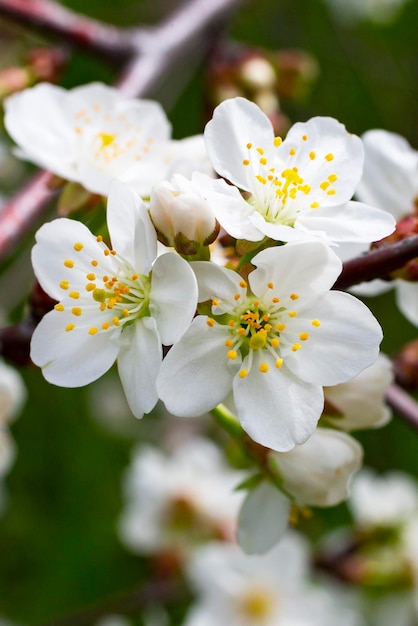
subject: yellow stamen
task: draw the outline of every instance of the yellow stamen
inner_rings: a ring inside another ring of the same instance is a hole
[[[280,340],[276,337],[274,337],[271,342],[272,347],[275,348],[279,347],[280,343]]]
[[[74,250],[77,251],[77,252],[82,250],[84,246],[83,245],[81,242],[76,242],[73,247],[74,247]]]
[[[312,319],[311,325],[315,327],[319,327],[320,325],[320,321],[318,319],[314,319],[313,321]]]
[[[278,358],[277,360],[276,358],[275,367],[277,368],[281,368],[281,367],[283,363],[283,358]]]
[[[299,334],[299,337],[301,341],[305,341],[308,340],[309,336],[310,335],[306,332],[303,332]]]
[[[79,292],[73,291],[68,294],[72,299],[79,299],[80,295]]]
[[[120,321],[118,317],[115,316],[112,320],[112,322],[115,326],[119,326],[120,325]]]
[[[81,316],[82,313],[82,309],[79,307],[73,307],[71,310],[72,314],[76,316]]]
[[[74,261],[68,259],[64,261],[64,266],[71,269],[72,268],[74,267]]]
[[[209,327],[214,327],[215,323],[215,320],[212,318],[208,318],[207,322],[206,322]]]
[[[239,377],[242,379],[246,377],[248,373],[248,370],[246,369],[241,369],[239,373]]]
[[[227,355],[228,359],[235,360],[237,357],[237,352],[234,350],[229,350],[227,353]]]
[[[62,280],[60,283],[60,288],[64,290],[67,290],[69,287],[69,281],[67,280]]]
[[[90,335],[94,335],[98,332],[98,328],[95,327],[91,327],[88,332]]]
[[[267,373],[269,369],[269,367],[267,363],[263,362],[264,363],[261,363],[259,367],[259,371],[262,373]]]
[[[328,153],[325,157],[324,156],[325,160],[329,161],[329,162],[333,160],[334,159],[334,155],[332,153]]]
[[[60,303],[59,303],[54,306],[54,309],[61,312],[65,310],[63,305]]]
[[[299,299],[299,295],[295,293],[293,293],[290,295],[290,299],[294,301],[298,299]]]
[[[75,327],[75,325],[70,323],[66,325],[65,330],[67,332],[72,331]]]
[[[300,343],[296,343],[292,345],[292,351],[296,352],[297,351],[302,347]]]

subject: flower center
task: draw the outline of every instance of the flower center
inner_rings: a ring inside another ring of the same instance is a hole
[[[227,358],[233,361],[238,358],[238,350],[243,359],[248,356],[247,366],[239,371],[240,378],[246,377],[252,365],[253,353],[258,350],[265,350],[274,357],[275,368],[281,368],[284,361],[282,353],[283,346],[293,352],[297,352],[309,338],[309,332],[300,328],[311,326],[312,330],[321,326],[318,319],[309,320],[298,317],[298,312],[294,307],[300,296],[295,292],[279,297],[275,294],[274,284],[268,281],[266,289],[272,293],[272,298],[261,301],[251,294],[244,299],[241,293],[236,293],[234,297],[234,304],[225,301],[217,300],[212,301],[213,308],[217,314],[222,312],[227,314],[227,324],[229,328],[229,336],[225,343]],[[207,323],[211,328],[217,323],[225,324],[224,317],[215,315],[214,318],[209,318]],[[267,362],[262,362],[259,368],[261,373],[267,373],[269,369]],[[245,289],[247,282],[241,280],[240,286]]]
[[[74,320],[65,327],[66,332],[72,331],[77,327],[86,329],[89,335],[92,335],[129,324],[142,317],[149,315],[149,295],[151,288],[151,277],[137,274],[129,264],[113,250],[109,249],[102,241],[102,237],[98,236],[97,241],[106,261],[88,258],[89,263],[92,267],[92,271],[84,274],[84,279],[80,285],[80,273],[76,270],[86,267],[86,258],[80,267],[76,259],[66,259],[63,264],[69,270],[74,270],[74,281],[65,279],[60,282],[60,287],[65,295],[64,300],[55,306],[55,310],[62,311],[70,309]],[[84,245],[80,242],[75,242],[73,247],[75,252],[85,256]],[[90,315],[95,316],[95,325],[89,325],[83,321]],[[77,305],[72,307],[71,299]]]
[[[255,586],[255,587],[248,589],[240,599],[240,606],[247,619],[260,623],[270,616],[276,603],[277,603],[270,593],[264,588]]]

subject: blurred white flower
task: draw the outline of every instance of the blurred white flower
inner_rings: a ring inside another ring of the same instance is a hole
[[[21,409],[23,404],[26,399],[26,389],[19,373],[13,368],[0,360],[0,428],[7,424],[15,418]]]
[[[160,104],[150,100],[128,99],[116,89],[100,83],[92,83],[69,90],[47,83],[42,83],[11,96],[5,100],[5,127],[19,147],[19,156],[49,170],[64,179],[80,183],[90,192],[107,195],[110,180],[116,178],[130,185],[143,197],[149,197],[152,185],[171,176],[173,170],[188,174],[197,169],[210,174],[211,168],[205,152],[203,138],[198,136],[179,141],[170,141],[171,127]]]
[[[385,23],[393,21],[399,13],[401,8],[406,4],[408,0],[325,0],[330,8],[341,21],[356,21],[369,20],[378,23]]]
[[[323,589],[318,593],[309,585],[308,550],[302,538],[294,534],[287,534],[279,545],[267,555],[261,557],[244,555],[237,546],[228,544],[212,544],[196,550],[186,570],[190,584],[199,596],[188,613],[184,626],[217,626],[227,624],[235,626],[315,626],[353,626],[359,623],[355,615],[344,607]]]
[[[389,386],[393,381],[393,366],[391,360],[381,352],[376,362],[371,366],[349,381],[332,387],[325,387],[325,414],[327,423],[346,431],[384,426],[391,419],[391,411],[385,402],[385,395]]]
[[[197,543],[211,539],[231,540],[235,533],[238,510],[243,498],[243,492],[234,490],[246,475],[242,472],[234,470],[227,466],[215,444],[208,440],[196,438],[187,441],[168,454],[151,447],[139,447],[134,453],[132,464],[126,475],[124,489],[126,503],[119,524],[121,538],[132,550],[143,553],[155,553],[165,549],[188,551]]]

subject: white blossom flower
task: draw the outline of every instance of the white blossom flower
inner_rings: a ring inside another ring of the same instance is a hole
[[[348,382],[324,389],[326,403],[324,414],[328,423],[342,430],[348,431],[382,426],[388,423],[391,417],[391,410],[385,402],[385,395],[389,386],[393,381],[393,366],[391,360],[385,355],[381,353],[375,363]]]
[[[309,577],[307,546],[300,536],[288,534],[273,551],[261,557],[244,555],[234,544],[212,544],[196,550],[186,571],[190,584],[198,594],[197,600],[188,613],[184,626],[217,626],[225,624],[236,626],[306,626],[333,626],[337,623],[346,626],[353,626],[359,623],[354,613],[344,607],[323,589],[319,593],[311,587]]]
[[[196,169],[209,173],[210,165],[204,152],[203,139],[199,136],[180,141],[170,141],[171,127],[160,104],[150,100],[127,99],[114,88],[98,83],[92,83],[69,90],[47,83],[42,83],[10,97],[5,102],[5,127],[20,149],[18,153],[21,157],[45,168],[65,179],[78,182],[91,192],[107,196],[110,179],[116,178],[130,185],[143,197],[149,196],[152,185],[168,177],[173,170],[188,173]]]
[[[385,526],[398,526],[418,513],[418,486],[412,478],[401,472],[389,472],[384,475],[378,475],[369,469],[364,469],[353,480],[349,505],[357,525],[366,528]]]
[[[377,129],[366,132],[362,137],[365,151],[365,160],[363,176],[357,188],[356,195],[360,200],[373,203],[385,210],[398,221],[409,214],[413,213],[418,199],[418,152],[412,148],[404,138],[396,134]],[[418,282],[409,281],[401,278],[397,278],[389,282],[378,279],[355,286],[353,292],[363,295],[371,296],[386,292],[394,287],[396,291],[396,299],[398,307],[405,317],[414,325],[418,326]],[[360,254],[363,250],[357,248],[352,256]],[[349,258],[347,252],[344,257]]]
[[[19,373],[13,368],[0,360],[0,428],[13,420],[19,412],[26,398],[26,389]]]
[[[379,325],[365,305],[348,294],[330,290],[341,269],[340,261],[329,247],[319,242],[301,242],[262,250],[251,261],[257,268],[249,274],[248,284],[236,272],[205,262],[192,263],[199,285],[199,302],[211,301],[211,316],[198,315],[182,338],[170,351],[163,362],[157,383],[160,396],[172,414],[188,417],[201,414],[212,409],[226,398],[232,387],[238,417],[243,427],[255,441],[279,451],[287,451],[297,443],[303,443],[313,432],[323,408],[323,385],[333,385],[350,379],[376,360],[382,334]]]
[[[180,445],[170,455],[149,446],[140,446],[134,453],[132,463],[126,475],[124,488],[126,504],[119,525],[121,538],[134,552],[153,553],[169,548],[189,551],[192,546],[204,540],[224,538],[229,540],[234,538],[238,509],[243,499],[243,492],[233,490],[244,479],[244,473],[228,467],[223,459],[219,450],[211,441],[199,438],[193,438]]]
[[[163,242],[184,254],[194,254],[198,249],[200,245],[208,245],[213,242],[219,231],[219,226],[210,207],[204,197],[200,194],[199,187],[195,182],[194,177],[190,180],[179,174],[175,174],[170,181],[164,181],[152,188],[149,209],[151,218],[157,230],[163,237]]]
[[[269,466],[283,487],[284,494],[270,482],[263,482],[250,491],[240,511],[238,527],[238,538],[240,546],[249,554],[261,554],[272,548],[281,538],[287,529],[292,502],[302,509],[307,506],[327,507],[335,505],[345,500],[349,494],[349,487],[352,476],[361,467],[363,452],[358,442],[345,433],[325,428],[317,428],[307,441],[287,452],[270,452],[269,457]]]
[[[139,417],[153,409],[158,399],[155,382],[162,358],[162,344],[170,345],[179,339],[188,326],[195,310],[197,289],[195,277],[187,262],[172,251],[157,257],[156,234],[144,205],[139,197],[128,186],[114,180],[110,187],[107,218],[109,232],[114,249],[109,249],[100,236],[96,238],[82,223],[64,218],[55,220],[42,226],[36,236],[37,243],[33,249],[32,260],[36,276],[44,290],[59,303],[41,321],[34,333],[31,344],[31,359],[42,368],[45,378],[54,384],[66,387],[85,386],[105,373],[117,358],[119,374],[132,412]]]
[[[253,103],[243,98],[236,98],[225,101],[215,109],[213,118],[207,125],[204,133],[209,156],[216,171],[234,185],[228,185],[224,180],[210,180],[200,176],[202,191],[212,206],[218,221],[231,236],[257,242],[266,236],[275,240],[290,241],[320,238],[328,243],[349,241],[364,242],[376,241],[394,230],[394,219],[383,211],[350,200],[360,179],[363,165],[363,148],[360,138],[349,134],[343,125],[331,118],[319,117],[294,125],[283,142],[274,135],[271,123],[266,115]],[[238,188],[246,193],[243,197]]]

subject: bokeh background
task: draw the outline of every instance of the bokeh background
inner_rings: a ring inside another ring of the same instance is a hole
[[[137,586],[152,576],[148,561],[129,552],[118,540],[117,521],[122,505],[121,483],[133,446],[141,440],[158,442],[179,424],[158,409],[139,423],[130,415],[122,400],[117,378],[112,371],[91,387],[75,390],[57,388],[45,383],[39,370],[29,366],[21,370],[29,395],[20,417],[11,427],[17,450],[16,462],[5,480],[6,507],[0,518],[0,614],[17,624],[41,624]],[[355,2],[312,0],[248,0],[235,12],[225,36],[232,41],[273,51],[301,50],[310,55],[316,69],[299,91],[281,99],[282,112],[294,123],[318,114],[336,117],[358,135],[371,128],[383,128],[402,134],[418,149],[417,103],[418,99],[418,1],[410,0],[385,13],[388,3],[363,3],[380,5],[365,16],[349,13]],[[176,73],[152,95],[165,105],[177,138],[201,132],[213,105],[206,57],[198,65],[177,68]],[[418,478],[418,433],[396,416],[388,427],[358,436],[365,448],[365,463],[378,470],[401,469]],[[67,0],[61,4],[107,22],[125,26],[157,23],[179,4],[174,1],[144,0]],[[0,269],[0,309],[5,320],[17,321],[22,316],[33,281],[29,259],[34,232]],[[415,339],[418,331],[397,312],[392,293],[367,301],[384,328],[383,351],[392,356],[408,341]],[[18,64],[30,47],[55,43],[53,39],[0,19],[0,69]],[[64,69],[59,83],[68,87],[95,80],[113,83],[119,69],[90,54],[74,51]],[[350,517],[345,505],[318,512],[302,527],[316,542],[326,530],[349,523]],[[32,167],[8,161],[7,175],[0,173],[1,195],[11,194],[32,171]],[[182,605],[169,604],[173,623],[181,623]],[[135,616],[135,623],[141,624],[141,616]],[[7,136],[0,137],[7,147]]]

